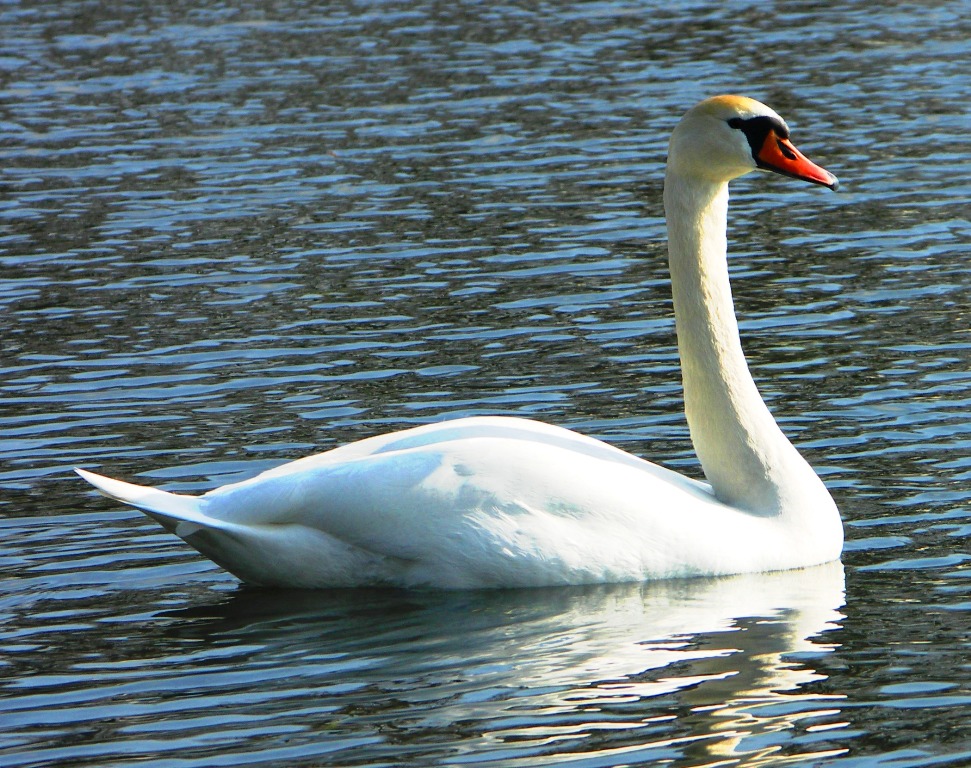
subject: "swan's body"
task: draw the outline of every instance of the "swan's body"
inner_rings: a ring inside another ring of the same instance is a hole
[[[665,185],[671,273],[688,422],[709,484],[696,481],[569,430],[515,418],[466,418],[375,437],[278,467],[249,480],[192,498],[124,483],[77,470],[103,493],[139,508],[245,582],[263,585],[310,587],[383,585],[461,588],[597,583],[788,569],[827,562],[840,556],[843,536],[838,511],[824,485],[781,432],[758,393],[742,353],[728,279],[726,244],[728,181],[759,166],[835,188],[837,179],[801,156],[788,141],[788,129],[775,112],[750,99],[732,96],[710,98],[687,113],[672,136]]]

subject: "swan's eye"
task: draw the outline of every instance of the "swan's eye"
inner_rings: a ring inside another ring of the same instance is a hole
[[[738,117],[727,120],[729,126],[734,129],[743,129],[745,121]]]

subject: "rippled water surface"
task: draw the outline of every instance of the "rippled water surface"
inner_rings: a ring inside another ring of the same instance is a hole
[[[5,766],[388,765],[958,766],[971,764],[971,226],[969,222],[971,3],[364,2],[240,4],[38,2],[0,4],[0,764]],[[796,573],[680,583],[464,594],[363,592],[277,593],[247,589],[137,513],[95,496],[69,470],[79,465],[185,492],[198,492],[315,451],[392,429],[468,414],[517,414],[572,427],[697,476],[682,412],[660,200],[666,138],[681,113],[701,97],[731,90],[764,99],[788,118],[797,144],[844,181],[838,195],[778,178],[748,177],[734,184],[730,239],[737,310],[752,369],[775,415],[831,487],[844,515],[848,539],[843,563]]]

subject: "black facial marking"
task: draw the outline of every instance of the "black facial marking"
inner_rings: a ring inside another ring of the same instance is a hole
[[[736,117],[727,121],[731,128],[741,130],[745,135],[751,148],[753,158],[758,159],[758,155],[770,131],[774,131],[779,138],[785,139],[789,138],[789,132],[784,123],[774,117],[766,116],[759,116],[745,119]],[[787,157],[790,152],[780,144],[780,149]]]

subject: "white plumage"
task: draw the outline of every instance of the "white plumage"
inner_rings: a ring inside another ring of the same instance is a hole
[[[706,100],[687,113],[672,136],[665,187],[671,269],[688,420],[692,438],[710,484],[696,481],[569,430],[523,419],[494,417],[460,419],[370,438],[278,467],[253,478],[192,498],[77,471],[104,494],[138,508],[240,579],[258,585],[304,587],[384,585],[450,588],[504,587],[596,583],[789,569],[838,559],[843,537],[838,511],[822,483],[778,428],[761,399],[742,355],[729,287],[725,248],[728,180],[760,167],[836,188],[836,178],[806,159],[788,142],[788,128],[773,111],[749,98],[726,96]]]

